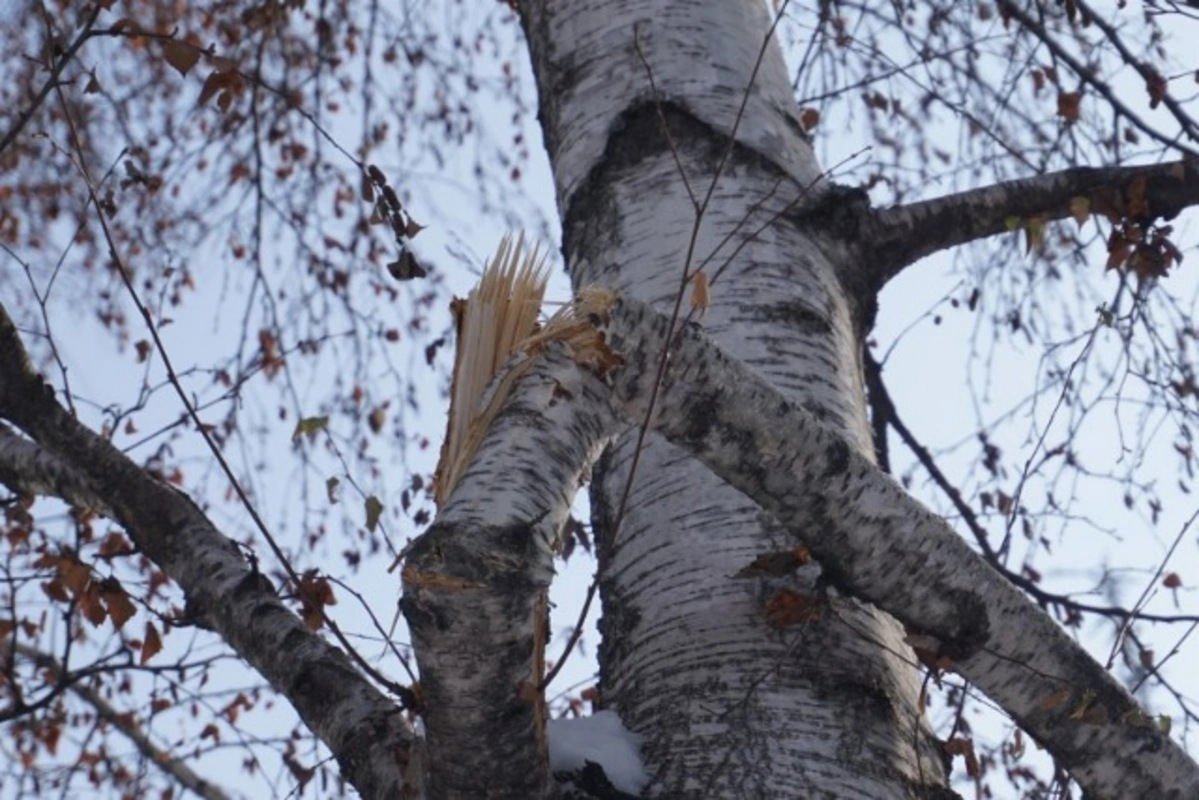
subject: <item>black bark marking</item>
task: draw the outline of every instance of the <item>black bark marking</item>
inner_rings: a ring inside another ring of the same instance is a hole
[[[696,394],[689,402],[690,409],[682,433],[684,441],[700,445],[704,444],[713,428],[718,422],[715,410],[721,401],[720,391],[713,390]]]
[[[946,592],[945,599],[957,609],[957,634],[951,637],[941,639],[940,654],[955,661],[965,660],[979,651],[990,637],[990,619],[986,604],[979,595],[970,591],[953,589]]]
[[[848,443],[837,436],[829,445],[825,452],[826,463],[821,478],[828,479],[845,473],[849,468],[851,452]]]
[[[618,223],[620,215],[609,187],[621,184],[613,175],[636,170],[643,161],[671,153],[672,147],[691,158],[699,158],[712,173],[724,158],[729,142],[728,135],[695,116],[684,106],[668,99],[647,100],[629,106],[613,123],[603,154],[566,202],[563,211],[563,251],[569,273],[575,274],[574,254],[584,252],[605,252],[607,248],[590,244],[596,240],[603,242],[620,235]],[[735,142],[728,161],[723,168],[726,173],[736,164],[767,172],[773,179],[786,180],[790,179],[773,161],[750,148]],[[603,273],[616,270],[612,265],[592,264],[588,282],[604,284]]]
[[[793,298],[772,304],[756,307],[754,313],[758,319],[775,323],[801,334],[830,335],[831,328],[826,317],[798,298]]]

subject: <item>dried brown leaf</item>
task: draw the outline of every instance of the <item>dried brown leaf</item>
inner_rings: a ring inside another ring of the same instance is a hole
[[[163,58],[184,77],[191,69],[199,61],[200,51],[196,47],[177,40],[172,39],[163,44]]]
[[[162,644],[161,639],[156,629],[152,623],[147,622],[146,627],[146,632],[143,641],[139,663],[143,665],[147,663],[153,656],[162,650]]]

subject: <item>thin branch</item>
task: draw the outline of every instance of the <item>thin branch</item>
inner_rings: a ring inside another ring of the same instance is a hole
[[[885,438],[887,429],[893,429],[929,475],[933,482],[951,502],[963,523],[978,543],[982,557],[1011,583],[1025,592],[1043,608],[1053,608],[1065,614],[1067,626],[1073,618],[1081,619],[1082,614],[1094,614],[1130,624],[1135,621],[1159,623],[1197,623],[1199,616],[1147,614],[1140,609],[1140,601],[1132,610],[1118,606],[1105,606],[1081,602],[1067,595],[1047,591],[1027,577],[1006,567],[996,551],[990,544],[987,531],[975,512],[962,496],[961,492],[942,471],[931,453],[915,436],[899,415],[882,379],[881,366],[867,350],[865,369],[877,441]]]
[[[124,263],[108,224],[107,216],[97,192],[97,187],[86,165],[82,143],[62,90],[56,87],[75,150],[76,165],[85,181],[88,193],[117,272],[131,299],[147,327],[157,353],[162,360],[169,382],[187,413],[230,484],[240,502],[292,584],[297,589],[302,586],[301,577],[263,520],[211,434],[210,427],[202,422],[194,404],[189,400],[148,308],[141,299],[130,277],[131,272]],[[390,680],[375,669],[354,648],[335,621],[321,608],[320,612],[323,622],[365,673],[400,697],[408,707],[415,703],[412,691]]]
[[[1092,24],[1100,30],[1108,41],[1115,47],[1124,63],[1132,67],[1145,80],[1147,87],[1165,79],[1146,61],[1139,59],[1133,51],[1125,44],[1116,28],[1104,19],[1104,16],[1094,11],[1082,0],[1075,0],[1077,6],[1084,15],[1085,24]],[[1194,118],[1184,110],[1178,100],[1165,91],[1159,100],[1175,119],[1186,136],[1193,141],[1199,141],[1199,129]]]
[[[60,662],[48,654],[28,645],[16,643],[16,652],[38,666],[56,675],[67,676],[67,688],[94,709],[99,717],[113,726],[131,742],[147,761],[180,785],[206,800],[227,800],[230,796],[217,785],[202,777],[185,764],[181,758],[156,745],[129,715],[123,714],[106,701],[97,691],[84,684],[77,675],[70,675]]]
[[[573,652],[583,632],[590,608],[598,589],[598,575],[595,575],[589,584],[583,605],[576,623],[572,630],[565,647],[558,660],[543,678],[538,688],[542,693],[550,685],[563,668]]]
[[[51,91],[57,87],[60,75],[86,41],[98,33],[92,28],[105,6],[101,3],[97,2],[89,14],[80,32],[75,39],[61,54],[50,69],[50,75],[28,106],[18,114],[16,121],[0,140],[0,153],[4,152],[20,134],[39,109]]]
[[[1015,19],[1052,52],[1055,57],[1070,67],[1079,80],[1092,88],[1108,102],[1117,115],[1125,118],[1148,136],[1167,148],[1180,151],[1194,157],[1199,155],[1196,151],[1180,143],[1176,137],[1167,136],[1148,124],[1119,98],[1112,87],[1099,77],[1095,69],[1082,62],[1063,47],[1057,39],[1047,31],[1043,25],[1010,0],[1003,0],[999,3],[1001,15]],[[1197,138],[1193,123],[1174,99],[1166,99],[1167,106],[1182,126],[1182,132],[1193,141]],[[1144,68],[1120,42],[1113,41],[1126,62],[1144,77],[1146,73]],[[1090,17],[1089,22],[1094,23],[1108,36],[1108,29],[1102,26],[1100,17],[1088,8],[1086,14]]]

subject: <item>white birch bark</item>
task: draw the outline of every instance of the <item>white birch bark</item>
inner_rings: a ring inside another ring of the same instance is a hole
[[[824,568],[824,584],[806,593],[818,617],[792,626],[805,634],[828,617],[873,605],[896,616],[932,660],[965,676],[1022,725],[1097,800],[1143,797],[1183,800],[1199,795],[1199,766],[1159,729],[1127,692],[1060,627],[973,552],[945,521],[922,506],[837,433],[693,327],[672,328],[669,318],[628,297],[592,318],[621,364],[598,377],[551,346],[513,390],[471,470],[406,570],[409,619],[422,629],[414,639],[425,685],[435,689],[425,713],[443,732],[431,740],[434,796],[464,797],[518,791],[533,797],[550,791],[545,781],[540,695],[523,691],[538,672],[538,625],[550,542],[583,465],[625,423],[645,419],[653,386],[661,388],[653,426],[769,512],[787,529],[779,555],[805,542]],[[759,571],[780,577],[794,568],[758,564]],[[659,381],[659,358],[669,352],[671,370]],[[926,796],[951,796],[944,788],[926,787]],[[612,632],[618,646],[625,632]],[[784,765],[801,772],[806,764]]]
[[[618,411],[630,421],[646,417],[648,388],[657,372],[657,355],[670,348],[672,370],[663,381],[653,426],[769,511],[792,532],[792,544],[801,541],[812,549],[834,591],[865,600],[898,617],[928,655],[969,679],[1047,749],[1093,798],[1149,797],[1178,800],[1199,797],[1199,766],[1144,713],[1127,691],[1064,630],[973,551],[945,520],[928,510],[831,429],[693,329],[670,330],[669,320],[630,300],[612,311],[606,339],[629,366],[610,375]]]
[[[548,616],[547,599],[557,535],[567,517],[582,476],[615,428],[606,388],[554,347],[523,377],[490,427],[473,462],[450,495],[431,529],[419,537],[405,560],[402,603],[420,673],[420,695],[428,745],[428,792],[434,798],[543,797],[552,791],[547,752],[542,684]]]
[[[818,249],[801,213],[821,196],[820,170],[799,130],[781,54],[767,38],[770,22],[760,2],[612,2],[608,0],[526,0],[519,4],[540,89],[542,119],[563,217],[566,258],[576,286],[604,285],[668,309],[678,291],[685,266],[702,267],[714,284],[703,330],[845,438],[864,459],[871,453],[859,362],[861,312],[839,282],[835,251]],[[764,607],[781,587],[810,592],[816,575],[738,580],[731,578],[761,555],[794,547],[794,539],[769,515],[682,452],[654,437],[638,455],[628,434],[596,469],[593,504],[601,550],[603,613],[600,657],[602,697],[643,740],[652,793],[660,796],[897,798],[934,795],[946,781],[937,744],[922,724],[915,659],[897,622],[853,601],[842,601],[816,625],[782,631],[767,623]],[[715,189],[693,240],[699,205],[715,179]],[[621,499],[634,461],[637,474],[622,517]]]
[[[1199,794],[1199,768],[1145,716],[1129,695],[1054,622],[972,552],[944,521],[921,506],[836,433],[692,327],[672,330],[669,319],[630,297],[592,317],[622,364],[597,377],[593,368],[576,364],[560,344],[550,344],[518,382],[445,510],[408,557],[405,604],[422,668],[423,711],[432,752],[408,785],[414,797],[546,796],[553,793],[545,760],[544,710],[536,687],[544,630],[544,595],[554,538],[582,472],[612,435],[647,413],[647,399],[658,378],[658,356],[669,348],[672,368],[663,382],[653,426],[767,509],[787,528],[788,543],[807,542],[824,567],[827,585],[811,595],[822,616],[867,601],[899,617],[935,656],[971,680],[1048,749],[1094,798],[1150,797],[1183,800]],[[368,699],[352,670],[337,667],[338,657],[292,631],[282,643],[272,634],[275,599],[242,578],[219,610],[204,615],[252,663],[273,679],[338,755],[344,770],[366,796],[384,797],[397,788],[394,756],[405,751],[370,721],[387,706]],[[38,486],[76,504],[87,504],[105,480],[0,427],[0,477],[26,475],[22,487]],[[186,520],[187,499],[171,490],[131,516],[120,497],[113,511],[171,567],[158,534],[209,536],[206,523]],[[40,384],[15,393],[10,359],[0,359],[0,413],[40,432],[43,411],[13,413],[12,397],[36,397]],[[142,495],[159,492],[87,437],[78,462],[105,464]],[[221,567],[204,579],[212,558],[201,555],[189,597],[204,597],[227,587]],[[138,517],[153,509],[169,512],[157,532]],[[60,420],[66,436],[41,434],[61,443],[81,436]],[[265,635],[266,655],[244,643]],[[333,686],[319,675],[332,668]]]
[[[672,797],[949,797],[939,748],[920,718],[916,660],[894,615],[1008,710],[1099,798],[1189,798],[1199,795],[1194,763],[1144,720],[1131,700],[1049,620],[981,564],[941,521],[914,503],[873,468],[860,373],[861,338],[878,285],[920,254],[998,231],[1010,213],[1064,215],[1073,196],[1134,173],[1074,171],[879,213],[828,190],[796,120],[781,55],[770,39],[765,4],[752,0],[522,0],[520,7],[539,83],[542,116],[564,222],[566,254],[577,285],[601,284],[669,310],[687,268],[701,268],[713,284],[703,331],[725,349],[719,354],[690,329],[675,348],[653,423],[684,450],[654,436],[640,454],[627,433],[597,469],[595,500],[605,606],[601,660],[603,700],[645,739],[651,793]],[[422,673],[421,697],[430,746],[427,781],[406,782],[401,767],[420,753],[396,709],[333,647],[307,629],[185,495],[158,482],[68,415],[32,371],[0,307],[0,413],[32,439],[0,426],[0,480],[16,490],[50,494],[113,516],[186,593],[197,623],[210,626],[285,695],[338,758],[344,775],[365,796],[506,797],[554,794],[546,757],[541,674],[553,542],[580,476],[613,434],[646,416],[665,324],[628,300],[608,330],[631,363],[609,387],[571,363],[556,346],[523,378],[434,527],[408,554],[404,603]],[[1150,194],[1171,209],[1196,202],[1194,165],[1152,167]],[[781,627],[768,623],[769,604],[785,589],[822,600],[819,620]],[[802,542],[813,549],[821,568],[745,576],[745,567]],[[636,460],[636,479],[622,515],[624,484]]]

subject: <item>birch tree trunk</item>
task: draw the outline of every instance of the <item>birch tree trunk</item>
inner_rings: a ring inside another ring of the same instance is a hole
[[[1184,799],[1199,796],[1199,768],[1061,628],[874,466],[861,374],[862,342],[880,285],[919,256],[1009,229],[1011,216],[1058,219],[1071,215],[1075,200],[1138,186],[1136,198],[1162,216],[1199,204],[1199,168],[1192,159],[1151,166],[1073,169],[876,212],[859,193],[825,182],[801,128],[765,5],[757,0],[524,0],[519,4],[539,85],[542,117],[564,223],[565,250],[576,286],[608,286],[610,304],[572,307],[600,359],[547,330],[509,369],[511,391],[434,525],[405,553],[403,606],[421,671],[419,687],[398,686],[310,629],[287,605],[292,602],[186,494],[164,483],[76,420],[30,363],[14,323],[0,306],[0,482],[19,495],[48,495],[113,518],[187,596],[182,620],[214,631],[290,701],[364,798],[553,797],[562,792],[549,760],[544,687],[548,594],[556,540],[582,476],[618,433],[595,471],[593,498],[605,609],[600,657],[602,701],[643,737],[650,797],[949,798],[943,751],[922,720],[918,664],[907,637],[985,692],[1094,797]],[[701,286],[711,290],[702,315],[678,312]],[[624,424],[640,417],[687,451]],[[420,712],[425,736],[409,728],[403,710]],[[180,772],[180,782],[205,792],[201,778]],[[824,564],[806,562],[804,543]]]
[[[711,285],[711,306],[701,322],[707,334],[844,437],[861,455],[873,459],[861,370],[861,345],[874,297],[855,292],[853,252],[829,233],[824,207],[831,196],[796,116],[785,67],[761,2],[544,0],[520,3],[541,97],[541,114],[564,225],[565,253],[575,287],[602,284],[671,312],[688,271],[702,270]],[[814,622],[789,627],[780,600],[809,596],[820,577],[816,564],[791,575],[733,578],[762,556],[791,551],[799,544],[766,513],[678,449],[651,434],[639,450],[637,431],[630,431],[605,456],[596,469],[591,501],[601,550],[602,635],[600,658],[602,701],[644,738],[644,757],[653,781],[646,793],[662,796],[895,798],[936,796],[947,782],[937,743],[922,721],[916,660],[895,620],[853,600],[837,600]]]

